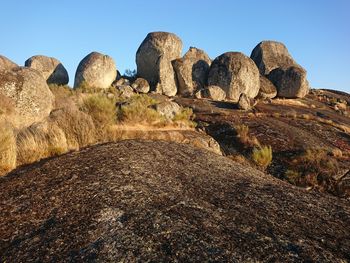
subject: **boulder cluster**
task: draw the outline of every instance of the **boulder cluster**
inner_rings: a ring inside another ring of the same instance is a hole
[[[141,93],[155,92],[168,96],[178,95],[183,97],[206,98],[217,100],[226,100],[238,103],[240,109],[249,109],[250,100],[255,98],[270,99],[275,97],[298,98],[305,96],[309,90],[309,85],[306,76],[306,71],[294,61],[287,49],[282,43],[271,41],[263,41],[256,46],[249,57],[239,52],[227,52],[217,57],[212,61],[203,50],[191,46],[182,57],[182,40],[174,34],[165,32],[153,32],[148,34],[139,47],[136,53],[137,70],[134,76],[121,76],[114,61],[110,56],[95,52],[88,54],[79,64],[76,71],[74,83],[74,88],[82,87],[104,89],[115,87],[126,96],[130,96],[136,92]],[[36,55],[26,60],[23,67],[19,66],[4,56],[0,56],[0,94],[10,98],[14,103],[17,115],[22,117],[16,120],[15,126],[25,126],[46,117],[52,109],[53,96],[47,84],[66,85],[69,81],[68,72],[59,60],[51,57]]]

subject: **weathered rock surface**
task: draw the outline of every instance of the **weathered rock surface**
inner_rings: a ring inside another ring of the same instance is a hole
[[[170,120],[173,119],[176,114],[180,112],[181,108],[176,102],[170,101],[165,101],[154,105],[155,110],[161,115]]]
[[[148,34],[138,49],[136,55],[137,75],[147,80],[149,83],[152,89],[165,95],[170,96],[176,95],[177,91],[176,78],[172,63],[173,60],[181,57],[182,47],[182,40],[174,34],[165,32],[153,32]]]
[[[123,85],[121,86],[117,86],[116,89],[120,92],[120,96],[126,98],[130,98],[135,95],[134,89],[131,86],[127,85]]]
[[[173,66],[176,73],[178,84],[178,94],[185,97],[189,97],[193,95],[196,91],[202,89],[206,86],[211,60],[206,53],[202,50],[192,47],[191,47],[182,58],[173,61]]]
[[[273,83],[267,78],[265,76],[261,75],[260,76],[260,89],[258,94],[258,98],[265,99],[271,99],[277,96],[277,90]]]
[[[68,84],[69,80],[68,72],[67,71],[61,62],[55,58],[39,55],[38,55],[30,57],[28,60],[25,61],[25,66],[36,70],[39,71],[47,82],[49,84],[65,85]]]
[[[133,82],[132,87],[136,92],[141,93],[148,93],[150,91],[150,87],[148,81],[142,78],[138,78]]]
[[[217,101],[222,101],[226,99],[226,93],[221,87],[217,86],[210,85],[212,86],[209,86],[205,89],[202,92],[203,97],[211,99]]]
[[[251,109],[251,105],[250,100],[247,96],[246,94],[242,93],[239,98],[237,106],[239,107],[237,108],[243,110],[247,110]]]
[[[259,70],[262,75],[267,75],[274,69],[286,66],[287,65],[291,66],[292,65],[297,65],[296,63],[289,53],[285,45],[282,43],[274,41],[262,41],[254,48],[252,52],[250,57],[256,64]]]
[[[79,64],[75,76],[75,80],[74,87],[76,88],[83,84],[93,88],[99,88],[104,89],[109,88],[117,76],[117,71],[116,66],[114,60],[110,56],[106,55],[96,52],[92,52],[85,57]]]
[[[0,93],[11,99],[15,105],[16,118],[11,119],[12,124],[18,127],[28,126],[34,122],[40,121],[49,115],[52,109],[54,98],[45,80],[39,72],[29,68],[19,67],[15,69],[7,71],[0,71]]]
[[[306,72],[303,68],[295,66],[286,67],[274,69],[268,76],[269,79],[277,88],[278,97],[293,98],[301,98],[308,94],[309,90],[309,84],[306,78]]]
[[[240,94],[244,93],[250,98],[256,97],[259,91],[260,85],[259,75],[259,71],[254,62],[250,58],[239,52],[227,52],[218,57],[212,62],[209,73],[208,81],[208,85],[213,85],[221,87],[226,93],[226,99],[231,100],[237,102],[239,98]]]
[[[350,206],[348,202],[329,196],[300,189],[218,155],[188,146],[165,142],[125,141],[91,147],[19,169],[0,179],[0,258],[7,262],[98,261],[104,262],[129,261],[176,261],[265,262],[269,261],[290,262],[345,262],[349,261],[350,233]]]
[[[1,55],[0,56],[0,71],[6,70],[10,70],[14,69],[18,67],[18,65],[6,57]]]

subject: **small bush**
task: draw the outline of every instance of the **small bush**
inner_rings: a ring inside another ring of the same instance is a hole
[[[81,110],[91,116],[95,124],[100,130],[104,130],[108,127],[116,123],[116,101],[112,98],[110,99],[102,94],[94,94],[84,99],[80,107]]]
[[[174,122],[177,124],[183,125],[186,127],[196,128],[196,123],[192,120],[196,117],[195,116],[192,109],[190,108],[182,108],[181,111],[174,116],[173,121]]]
[[[0,122],[0,176],[3,175],[16,167],[16,145],[15,136],[12,127],[8,124],[4,122]]]
[[[136,124],[144,124],[155,125],[164,124],[165,120],[156,110],[150,107],[158,102],[147,95],[141,94],[137,94],[128,99],[124,102],[119,105],[117,117],[121,123]]]
[[[287,170],[284,175],[288,182],[292,184],[297,185],[299,180],[301,176],[302,175],[298,172],[293,170]]]
[[[67,85],[64,85],[50,84],[49,87],[54,96],[55,100],[54,101],[54,107],[55,109],[60,108],[67,107],[67,105],[69,105],[74,104],[74,100],[71,98],[76,95],[76,94],[75,90],[74,90]]]
[[[262,147],[254,148],[252,154],[252,159],[256,164],[264,169],[266,169],[268,165],[270,165],[272,161],[272,150],[271,146],[260,146]]]
[[[331,192],[334,191],[335,183],[333,176],[337,174],[338,170],[338,163],[336,159],[332,156],[332,152],[328,152],[327,150],[319,148],[312,148],[306,150],[299,156],[293,160],[291,164],[293,172],[299,175],[297,179],[293,178],[293,174],[289,172],[285,174],[285,178],[292,183],[299,186],[306,187],[315,187],[319,189]]]
[[[238,135],[236,135],[240,142],[245,146],[251,147],[256,146],[260,146],[260,144],[258,140],[255,136],[250,136],[249,133],[249,128],[247,125],[243,124],[239,124],[234,127],[237,134]]]

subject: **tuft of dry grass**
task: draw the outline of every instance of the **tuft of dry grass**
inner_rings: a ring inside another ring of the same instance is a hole
[[[92,117],[85,113],[80,111],[74,107],[70,107],[53,111],[50,116],[50,121],[54,122],[57,126],[61,128],[67,140],[67,144],[68,150],[77,150],[82,147],[92,144],[96,142],[96,131],[94,123]]]
[[[271,146],[260,146],[262,147],[255,148],[253,149],[252,156],[252,160],[259,166],[265,170],[271,163],[272,161],[272,150]]]
[[[244,146],[251,147],[256,146],[260,146],[260,144],[258,140],[255,136],[250,136],[249,133],[249,128],[247,125],[243,124],[239,124],[234,127],[237,134],[238,135],[236,135],[239,140]]]
[[[26,164],[34,162],[44,158],[62,154],[68,151],[67,141],[64,133],[62,129],[58,127],[58,125],[52,122],[44,121],[46,122],[36,123],[20,131],[19,132],[16,137],[17,151],[17,161],[18,165]]]
[[[4,122],[0,122],[0,176],[10,171],[16,167],[16,142],[14,133],[12,128],[8,123]]]

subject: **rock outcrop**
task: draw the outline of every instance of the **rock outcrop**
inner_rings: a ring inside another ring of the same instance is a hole
[[[274,41],[262,41],[254,48],[252,52],[250,57],[256,64],[259,70],[262,75],[268,75],[272,70],[288,65],[296,65],[296,63],[292,57],[289,53],[285,45],[282,43]]]
[[[41,120],[48,116],[52,109],[54,98],[45,80],[39,72],[29,68],[19,67],[15,69],[6,71],[0,71],[0,93],[11,99],[13,101],[17,117],[10,120],[16,127],[28,126],[33,123]]]
[[[109,88],[117,76],[117,71],[116,66],[114,60],[110,56],[106,55],[96,52],[92,52],[85,57],[79,64],[75,75],[75,79],[74,88],[77,88],[82,85],[86,85],[87,87],[104,89]]]
[[[174,34],[165,32],[153,32],[148,34],[138,49],[136,55],[137,75],[147,80],[149,83],[152,89],[165,95],[169,96],[173,96],[177,94],[176,76],[172,65],[172,61],[181,57],[182,47],[182,40]]]
[[[121,261],[134,262],[195,262],[211,261],[224,262],[302,262],[306,261],[323,262],[349,262],[350,232],[350,204],[344,200],[294,187],[256,170],[207,151],[180,144],[157,141],[129,141],[98,145],[21,168],[0,179],[0,233],[0,258],[6,262],[117,262]]]
[[[289,67],[285,67],[277,68],[270,72],[268,77],[271,81],[277,88],[278,97],[293,98],[301,98],[308,94],[309,90],[309,84],[306,78],[306,72],[303,68],[296,66],[291,66]]]
[[[212,86],[209,86],[203,90],[202,89],[201,95],[202,93],[202,97],[211,99],[217,101],[222,101],[226,99],[226,93],[221,87],[217,86],[210,85]]]
[[[47,82],[49,84],[65,85],[68,84],[69,80],[68,72],[67,71],[61,62],[55,58],[39,55],[38,55],[30,57],[28,60],[25,61],[25,66],[36,70],[39,71]]]
[[[6,70],[10,70],[14,69],[18,67],[18,65],[6,57],[1,55],[0,56],[0,71]]]
[[[260,87],[259,92],[257,97],[261,99],[271,99],[277,96],[277,90],[273,83],[267,78],[265,76],[261,75],[260,76]]]
[[[259,91],[260,85],[259,75],[259,71],[255,64],[253,60],[243,54],[239,52],[227,52],[218,57],[212,62],[209,73],[208,81],[208,85],[213,85],[221,87],[226,93],[226,99],[236,102],[238,101],[240,94],[244,93],[250,98],[256,97]]]
[[[178,94],[185,97],[191,97],[197,91],[206,87],[209,70],[211,64],[211,60],[206,53],[202,50],[192,47],[191,47],[182,58],[173,61],[173,66],[176,73],[178,84]]]

